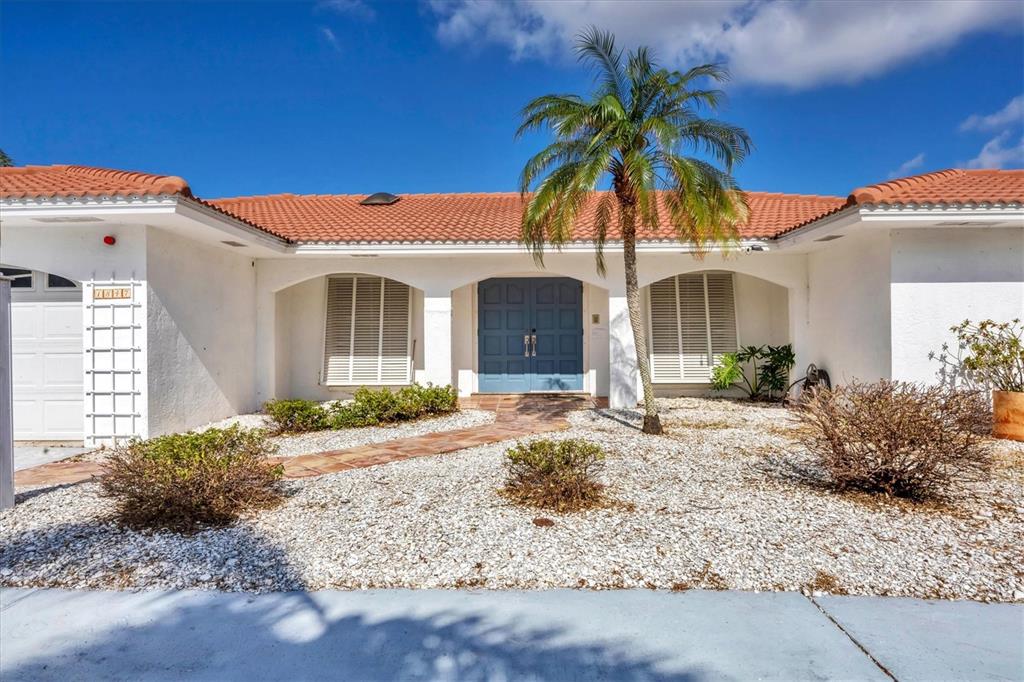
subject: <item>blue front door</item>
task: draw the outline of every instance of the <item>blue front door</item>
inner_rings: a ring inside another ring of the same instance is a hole
[[[578,391],[583,389],[582,334],[582,283],[568,278],[496,278],[480,282],[478,292],[479,309],[478,314],[479,390],[483,393],[518,393],[536,391]]]

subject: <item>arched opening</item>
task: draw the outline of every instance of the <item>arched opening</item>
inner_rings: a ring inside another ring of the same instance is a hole
[[[403,386],[416,381],[423,368],[423,291],[398,280],[380,275],[355,272],[337,272],[310,278],[283,288],[275,293],[275,384],[278,397],[327,400],[345,396],[360,386]]]
[[[14,440],[24,442],[80,444],[83,439],[84,419],[84,399],[82,289],[79,282],[57,274],[11,265],[0,265],[0,274],[11,278],[12,365]]]
[[[749,274],[717,269],[695,271],[663,278],[643,288],[642,301],[648,333],[648,352],[656,391],[660,395],[704,394],[709,392],[713,367],[720,363],[724,354],[734,352],[744,346],[783,345],[789,343],[789,292],[785,287]]]

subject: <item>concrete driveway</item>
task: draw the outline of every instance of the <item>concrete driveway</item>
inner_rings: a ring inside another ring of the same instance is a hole
[[[881,680],[1016,679],[1024,678],[1024,606],[851,597],[809,599],[794,593],[607,591],[375,591],[295,593],[256,595],[190,591],[139,593],[8,589],[0,591],[0,677],[4,680],[130,679],[153,680],[566,680],[873,679]]]
[[[15,445],[13,452],[14,470],[16,471],[30,468],[44,464],[65,459],[80,454],[88,452],[96,448],[44,445]]]

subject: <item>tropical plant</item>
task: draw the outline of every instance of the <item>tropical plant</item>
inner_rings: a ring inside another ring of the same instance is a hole
[[[737,126],[700,116],[701,109],[716,110],[723,98],[722,91],[701,86],[704,81],[725,82],[728,73],[719,65],[707,64],[682,72],[657,67],[648,48],[641,47],[624,56],[610,33],[591,28],[578,37],[577,52],[581,61],[597,68],[596,88],[589,97],[560,94],[540,96],[525,106],[517,136],[540,129],[550,129],[556,139],[527,162],[521,174],[521,193],[525,200],[520,238],[541,265],[546,244],[559,248],[572,239],[577,216],[589,202],[594,202],[597,272],[605,274],[603,248],[610,231],[616,230],[623,247],[626,297],[645,405],[644,433],[662,432],[653,391],[639,291],[636,251],[638,227],[653,235],[666,223],[678,239],[689,243],[698,258],[714,245],[730,246],[737,241],[737,227],[748,217],[746,199],[731,176],[732,167],[746,156],[752,146],[746,132]],[[697,152],[710,157],[709,161],[684,154]],[[600,186],[610,186],[610,191],[597,191]]]
[[[998,323],[992,320],[985,320],[975,324],[967,320],[949,329],[956,336],[957,346],[955,351],[943,343],[941,353],[930,353],[930,358],[936,358],[943,364],[939,374],[945,384],[954,385],[961,383],[974,388],[991,387],[1001,391],[1024,392],[1024,326],[1019,318],[1008,322]]]
[[[7,153],[0,149],[0,167],[11,167],[15,165],[11,157],[6,154]]]
[[[783,397],[789,385],[789,373],[795,363],[795,358],[791,344],[780,345],[746,346],[734,353],[726,353],[712,371],[712,387],[716,390],[726,390],[739,384],[746,392],[751,400],[763,398],[770,400]],[[744,370],[744,364],[751,364],[749,375]]]

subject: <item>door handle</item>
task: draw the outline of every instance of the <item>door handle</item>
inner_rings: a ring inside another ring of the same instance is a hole
[[[532,356],[536,357],[537,353],[537,337],[534,333],[534,335],[531,335],[532,345]]]
[[[530,357],[530,334],[525,334],[524,337],[524,357]]]

